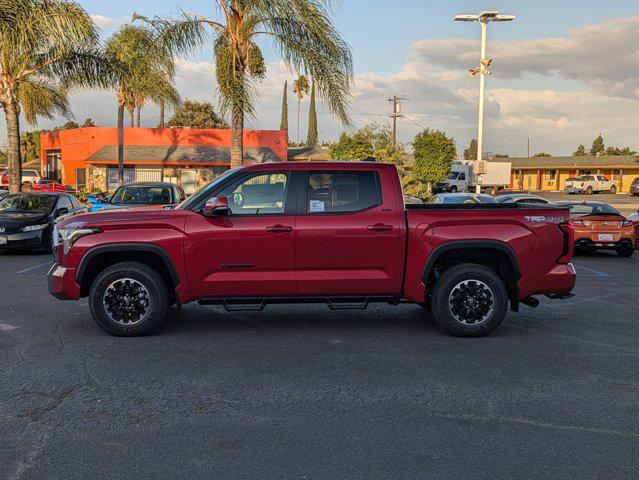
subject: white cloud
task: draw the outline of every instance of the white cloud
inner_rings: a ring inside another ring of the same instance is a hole
[[[98,14],[91,14],[90,16],[96,24],[101,27],[111,26],[115,25],[119,25],[124,23],[129,19],[126,17],[114,18],[108,17]]]
[[[504,42],[489,42],[488,56],[495,59],[492,69],[496,76],[503,78],[519,78],[528,73],[583,81],[593,89],[604,94],[639,99],[639,16],[572,29],[568,38],[545,38]],[[424,40],[414,43],[414,54],[419,61],[447,69],[461,70],[471,68],[477,64],[477,42],[469,40],[450,39],[448,40]]]

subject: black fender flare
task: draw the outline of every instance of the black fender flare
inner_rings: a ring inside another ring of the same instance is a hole
[[[421,278],[425,285],[438,258],[444,253],[451,250],[463,249],[497,250],[506,254],[510,262],[516,277],[517,282],[522,277],[521,270],[516,255],[511,247],[505,243],[497,240],[461,240],[457,241],[452,241],[441,244],[434,249],[429,256],[422,270]]]
[[[162,248],[154,244],[133,242],[131,243],[117,243],[102,245],[90,248],[84,255],[78,267],[76,275],[76,281],[80,286],[86,269],[92,259],[96,256],[104,253],[119,252],[123,251],[130,252],[140,251],[153,253],[158,255],[163,261],[171,277],[174,286],[179,286],[180,279],[174,264],[168,253]]]

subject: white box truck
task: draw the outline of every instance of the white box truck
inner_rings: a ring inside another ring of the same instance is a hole
[[[510,185],[511,175],[511,162],[485,161],[480,162],[472,161],[457,161],[452,164],[450,177],[442,182],[437,183],[433,188],[433,193],[450,192],[460,192],[475,191],[478,184],[484,192],[492,190],[494,186],[498,190],[502,190]]]

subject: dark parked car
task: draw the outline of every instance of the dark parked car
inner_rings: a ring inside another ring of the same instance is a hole
[[[637,178],[635,178],[630,187],[630,193],[633,195],[639,196],[639,177]]]
[[[548,200],[540,196],[532,194],[520,193],[513,193],[511,194],[507,194],[496,197],[496,201],[499,203],[505,203],[528,204],[546,204],[550,203]]]
[[[429,204],[474,204],[497,203],[494,197],[486,194],[460,193],[444,193],[431,196],[427,202]]]
[[[186,196],[182,188],[172,183],[164,182],[148,182],[146,183],[131,183],[120,186],[111,196],[89,195],[89,201],[91,205],[91,212],[124,208],[144,206],[161,206],[176,205],[185,199]]]
[[[51,192],[43,193],[31,192],[27,193],[9,194],[0,200],[0,250],[15,249],[52,251],[54,226],[57,220],[65,219],[72,215],[88,212],[88,207],[71,195],[65,193]]]

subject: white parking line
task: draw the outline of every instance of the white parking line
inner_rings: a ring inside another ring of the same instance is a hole
[[[30,267],[27,268],[16,272],[18,274],[20,274],[28,272],[42,267],[51,265],[52,263],[53,262],[49,261],[48,262]]]
[[[15,326],[6,324],[0,324],[0,332],[6,332],[11,331],[17,328],[19,328]]]
[[[575,264],[576,269],[582,269],[594,274],[594,276],[601,277],[608,277],[613,276],[609,274],[601,271],[590,268]],[[588,275],[583,275],[586,276]]]

